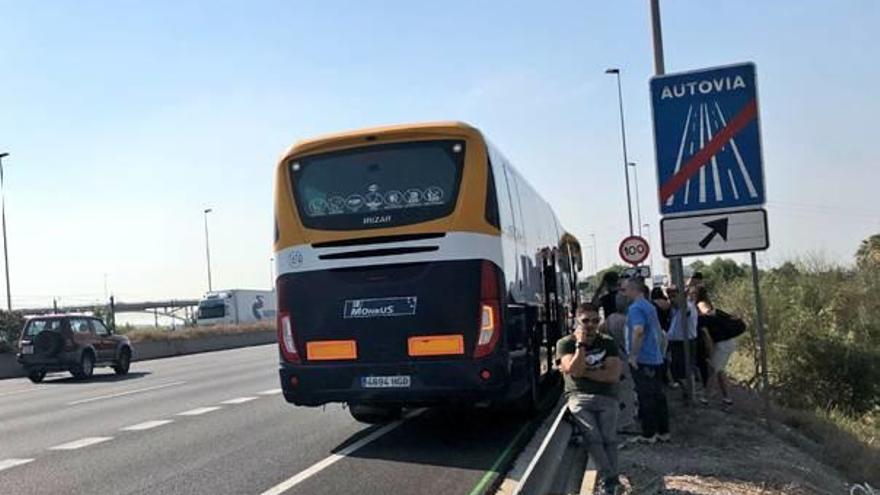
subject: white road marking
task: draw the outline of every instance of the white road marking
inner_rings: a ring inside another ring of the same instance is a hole
[[[687,131],[688,127],[691,117],[693,107],[692,104],[689,108],[685,124],[683,130],[682,137],[677,157],[675,169],[673,173],[673,177],[678,172],[681,166],[684,148],[687,136]],[[672,194],[667,201],[667,206],[671,206],[674,201],[675,194]]]
[[[706,203],[706,172],[704,164],[701,164],[699,171],[699,203]],[[705,146],[705,130],[704,126],[708,126],[708,122],[704,122],[704,116],[703,112],[705,105],[701,105],[700,112],[700,150],[702,151]]]
[[[425,409],[418,409],[408,414],[402,419],[390,423],[378,429],[361,439],[336,453],[331,455],[279,484],[263,492],[261,495],[280,495],[354,452],[362,448],[397,428],[409,419],[422,413]]]
[[[735,200],[739,200],[739,195],[738,191],[733,175],[732,170],[728,168],[727,171],[731,187],[733,191],[734,198]]]
[[[187,383],[184,381],[178,381],[144,388],[137,389],[111,394],[105,395],[74,401],[67,404],[71,406],[107,399],[125,396],[140,393],[181,385]]]
[[[277,389],[272,389],[263,391],[258,393],[258,395],[274,395],[279,394],[283,391],[279,388]]]
[[[757,191],[747,170],[744,164],[734,139],[730,138],[730,143],[739,167],[745,181],[750,196],[753,198],[757,198]],[[722,123],[726,128],[727,124],[722,111],[716,100],[715,105]]]
[[[713,182],[716,201],[723,201],[723,193],[721,188],[719,170],[717,159],[717,153],[711,157],[711,161],[713,173]],[[706,114],[708,140],[710,141],[714,138],[711,129],[711,121],[709,115],[709,110],[707,105],[703,105],[703,109]]]
[[[88,437],[49,448],[49,450],[74,450],[97,444],[112,440],[113,437]]]
[[[10,459],[0,460],[0,471],[21,465],[29,463],[36,459],[20,459],[12,458]]]
[[[211,407],[203,407],[194,409],[187,411],[182,412],[177,414],[177,416],[196,416],[212,412],[222,408],[218,406],[213,406]]]
[[[173,422],[173,420],[153,420],[125,427],[120,429],[120,431],[141,431],[150,429],[168,424]]]
[[[256,397],[250,396],[252,397],[241,397],[224,401],[220,404],[229,405],[234,405],[241,404],[259,399]]]

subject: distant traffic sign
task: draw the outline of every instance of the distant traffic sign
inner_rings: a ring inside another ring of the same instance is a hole
[[[629,278],[638,277],[643,279],[647,279],[651,277],[651,270],[649,266],[641,265],[643,266],[636,266],[624,269],[622,273],[622,278]]]
[[[650,248],[647,241],[643,238],[638,236],[631,236],[623,239],[619,246],[619,252],[621,259],[625,262],[633,265],[637,265],[644,261],[648,256],[650,252]]]
[[[654,77],[650,82],[659,191],[660,212],[664,215],[677,215],[699,212],[744,209],[765,204],[764,178],[757,101],[755,65],[751,63],[735,65]]]
[[[769,241],[766,210],[761,209],[687,216],[665,217],[661,221],[662,246],[665,257],[678,257],[733,252],[766,250],[769,246]]]

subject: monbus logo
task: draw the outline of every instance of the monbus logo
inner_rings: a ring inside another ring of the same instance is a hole
[[[394,306],[389,305],[379,308],[375,308],[357,307],[352,309],[350,313],[350,317],[364,317],[381,316],[390,315],[394,313]]]
[[[356,318],[373,318],[390,317],[414,315],[416,310],[417,297],[393,297],[391,298],[359,299],[345,301],[343,317],[347,319]]]

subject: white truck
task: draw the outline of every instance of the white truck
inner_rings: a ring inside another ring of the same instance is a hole
[[[261,290],[231,289],[230,290],[214,291],[207,293],[199,302],[197,317],[197,325],[201,326],[221,324],[245,324],[263,321],[274,321],[276,314],[276,301],[275,292],[270,290]]]

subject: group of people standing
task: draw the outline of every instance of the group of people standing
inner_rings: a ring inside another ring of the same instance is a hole
[[[704,386],[699,401],[708,405],[710,382],[716,382],[724,405],[731,404],[724,370],[735,347],[735,337],[745,330],[741,322],[713,306],[699,273],[695,273],[688,282],[686,294],[680,295],[676,287],[649,289],[641,278],[627,278],[622,283],[615,272],[605,274],[592,302],[580,304],[576,310],[574,331],[557,343],[557,358],[563,375],[569,410],[585,435],[590,454],[600,473],[599,493],[616,494],[620,488],[617,460],[618,431],[631,432],[635,424],[639,424],[639,431],[628,442],[649,444],[671,442],[666,386],[683,389],[686,401],[689,388],[686,382],[688,367]],[[682,316],[676,303],[682,297],[686,298],[687,311]]]

